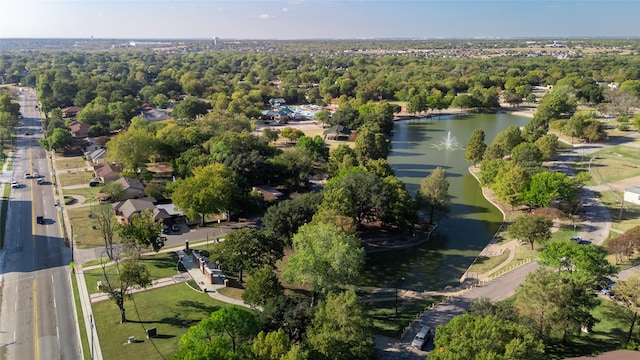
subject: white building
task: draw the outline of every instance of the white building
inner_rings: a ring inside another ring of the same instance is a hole
[[[630,202],[636,204],[640,204],[640,187],[634,186],[632,186],[625,189],[624,194],[624,201]]]

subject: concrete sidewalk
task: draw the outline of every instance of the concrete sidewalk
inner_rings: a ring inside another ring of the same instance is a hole
[[[229,304],[233,304],[250,308],[252,307],[241,300],[222,295],[217,290],[225,287],[225,277],[215,278],[215,283],[211,285],[193,259],[184,252],[183,248],[170,248],[161,250],[161,252],[176,252],[182,263],[187,271],[186,273],[180,273],[172,276],[154,280],[151,286],[145,289],[139,288],[135,288],[131,290],[132,295],[138,292],[146,291],[162,287],[174,285],[186,282],[192,280],[199,285],[197,290],[207,293],[211,297],[215,299]],[[110,296],[106,293],[100,292],[87,295],[91,303],[108,300]],[[84,270],[89,270],[102,267],[99,265],[93,265],[85,268]],[[156,253],[148,253],[144,255],[151,255]]]

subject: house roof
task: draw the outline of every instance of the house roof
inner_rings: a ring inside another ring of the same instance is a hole
[[[341,135],[350,135],[352,131],[342,125],[335,125],[330,128],[324,131],[322,135],[328,135],[330,134],[337,133]]]
[[[156,205],[156,208],[160,210],[164,210],[165,212],[171,216],[181,216],[185,214],[180,210],[178,208],[175,204],[171,203],[172,204],[160,204]]]
[[[635,186],[631,186],[627,188],[624,190],[627,192],[635,193],[636,194],[640,194],[640,187]]]
[[[124,201],[118,206],[114,208],[120,211],[124,217],[129,219],[133,214],[138,213],[144,210],[149,209],[155,209],[154,203],[146,199],[129,199]]]
[[[120,183],[118,184],[122,185],[123,190],[131,189],[135,189],[144,191],[145,187],[144,186],[139,180],[130,178],[122,177],[115,181],[115,183]]]
[[[105,157],[106,155],[106,150],[105,148],[101,148],[96,150],[95,150],[90,153],[89,153],[87,157],[93,160],[101,159]]]
[[[110,175],[120,174],[121,171],[117,168],[111,164],[105,163],[106,164],[96,165],[94,166],[94,170],[97,176],[102,177],[106,177]]]
[[[82,110],[82,107],[72,106],[71,107],[67,107],[62,109],[61,110],[63,117],[67,117],[75,114]]]
[[[90,126],[87,124],[76,121],[72,121],[69,126],[72,133],[82,132],[84,131],[88,132]]]
[[[592,356],[587,356],[568,358],[564,360],[632,360],[636,359],[636,360],[640,358],[640,352],[636,351],[628,350],[614,350],[616,351],[611,351]]]
[[[284,194],[276,189],[266,185],[261,185],[259,186],[255,186],[254,189],[259,192],[263,195],[264,200],[276,200],[283,196]]]

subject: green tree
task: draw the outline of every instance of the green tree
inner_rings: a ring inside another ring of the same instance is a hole
[[[180,347],[172,359],[181,360],[230,359],[238,359],[251,350],[248,343],[257,333],[258,325],[254,315],[249,311],[233,305],[223,307],[213,313],[208,317],[200,321],[197,325],[190,327],[186,334],[180,338]]]
[[[504,320],[494,316],[480,316],[469,314],[464,314],[455,317],[445,325],[438,327],[434,342],[435,350],[430,352],[428,359],[449,359],[453,360],[462,359],[532,359],[546,359],[543,342],[524,326],[508,320]]]
[[[568,335],[580,334],[582,327],[592,328],[596,320],[590,313],[600,302],[582,280],[573,277],[565,278],[560,277],[551,270],[539,269],[527,276],[525,283],[516,290],[515,299],[515,307],[523,322],[527,324],[536,332],[537,336],[554,341],[565,340]]]
[[[305,286],[310,286],[312,294],[312,304],[314,304],[317,295],[334,289],[341,284],[351,284],[357,278],[365,259],[365,253],[360,243],[360,239],[353,235],[349,235],[334,226],[326,224],[307,224],[300,227],[297,234],[293,238],[294,253],[289,257],[283,275],[286,280]]]
[[[73,140],[72,134],[69,130],[61,128],[56,128],[49,137],[41,140],[40,145],[44,147],[52,149],[56,152],[60,152],[65,149],[72,144]]]
[[[336,176],[340,171],[358,165],[357,156],[354,150],[346,144],[340,144],[334,150],[330,151],[329,157],[329,161],[327,165],[327,169],[330,177]]]
[[[511,157],[513,162],[523,168],[528,169],[535,169],[541,166],[542,162],[543,156],[542,152],[540,150],[535,144],[527,142],[523,142],[515,147],[511,150]]]
[[[106,264],[102,264],[103,273],[106,286],[102,290],[108,292],[109,296],[116,304],[120,311],[121,319],[121,323],[127,322],[124,302],[127,298],[131,298],[131,291],[135,285],[142,288],[146,288],[152,285],[152,279],[146,267],[136,259],[120,262],[116,261],[117,272],[118,274],[116,278],[112,279],[107,275]]]
[[[628,335],[627,336],[627,343],[631,340],[635,324],[637,320],[638,312],[640,312],[640,276],[635,275],[625,280],[616,282],[612,289],[618,302],[623,306],[628,309],[631,313]]]
[[[503,156],[510,153],[512,150],[514,148],[523,142],[522,134],[518,126],[513,125],[504,130],[497,135],[492,144],[497,144],[503,152]]]
[[[216,256],[222,263],[225,268],[239,273],[239,281],[242,282],[243,276],[243,270],[256,270],[266,265],[273,267],[276,261],[283,257],[284,245],[280,239],[274,236],[269,236],[266,232],[251,228],[242,228],[244,229],[235,230],[225,235],[225,240],[216,246],[215,250]]]
[[[615,274],[618,271],[609,262],[606,258],[607,254],[600,246],[584,246],[570,240],[563,241],[555,241],[546,245],[540,254],[539,263],[545,265],[574,274],[581,276],[584,275],[586,279],[594,281],[598,278]]]
[[[270,159],[270,164],[274,166],[280,178],[285,180],[295,190],[299,189],[302,186],[306,186],[313,171],[313,161],[310,154],[306,149],[300,148],[287,149],[288,150],[277,156]]]
[[[318,208],[322,201],[322,193],[307,193],[292,199],[283,200],[268,208],[263,218],[263,222],[265,230],[272,233],[284,241],[287,246],[291,246],[291,238],[297,232],[299,227],[311,221]]]
[[[252,352],[256,359],[261,360],[281,360],[289,351],[291,347],[291,343],[289,337],[281,328],[276,331],[266,333],[263,331],[260,332],[252,345]]]
[[[262,136],[270,142],[276,142],[280,135],[280,130],[271,128],[272,127],[267,127],[262,130]]]
[[[437,167],[430,175],[422,180],[416,198],[416,203],[418,208],[426,212],[429,217],[429,223],[432,224],[447,214],[450,209],[450,197],[448,191],[449,185],[445,168]]]
[[[556,155],[559,143],[558,142],[558,137],[554,134],[546,134],[535,141],[535,144],[538,148],[542,154],[542,160],[550,160]]]
[[[253,306],[264,306],[269,299],[284,295],[284,289],[273,269],[272,266],[266,265],[250,273],[252,274],[248,281],[242,294],[242,299],[247,303]]]
[[[518,217],[508,228],[508,232],[511,237],[526,241],[531,244],[531,249],[534,250],[534,243],[542,244],[549,240],[551,236],[551,232],[550,229],[553,224],[547,217],[540,215],[529,214]]]
[[[544,171],[534,174],[531,178],[528,188],[523,193],[523,201],[533,207],[548,207],[553,200],[568,200],[574,198],[578,191],[578,185],[561,172]]]
[[[495,183],[491,186],[499,200],[507,203],[512,206],[512,210],[517,205],[521,204],[522,200],[522,193],[528,184],[529,176],[524,168],[516,164],[515,165],[502,168],[502,171],[499,171],[496,177]]]
[[[371,160],[385,159],[388,157],[391,147],[391,143],[380,130],[379,126],[367,124],[360,128],[355,141],[355,152],[358,160],[361,164],[365,164]]]
[[[290,127],[286,127],[281,131],[280,135],[290,141],[295,143],[296,141],[304,136],[304,132],[298,129]]]
[[[107,161],[122,164],[125,170],[136,173],[140,166],[149,161],[152,156],[156,153],[157,147],[157,143],[154,135],[145,128],[137,127],[133,127],[113,137],[106,143],[107,153],[106,157]],[[132,124],[136,123],[135,119]]]
[[[205,216],[209,214],[222,213],[232,208],[234,196],[240,192],[234,173],[231,169],[221,164],[216,163],[203,167],[199,167],[193,170],[194,176],[178,182],[172,196],[173,202],[181,209],[192,217],[199,215],[201,222],[201,226],[204,226]]]
[[[472,162],[475,168],[477,163],[481,161],[484,154],[486,150],[487,146],[484,142],[485,138],[485,132],[481,129],[474,129],[467,143],[465,150],[464,160]]]
[[[191,121],[195,120],[198,116],[207,114],[209,109],[212,107],[207,103],[194,97],[187,97],[187,98],[179,102],[174,108],[171,114],[175,118],[179,120],[186,120]]]
[[[126,191],[120,183],[113,181],[105,183],[102,187],[100,191],[105,194],[108,199],[113,202],[125,200],[126,198]]]
[[[329,156],[329,148],[322,138],[318,135],[312,137],[304,136],[300,138],[296,144],[296,147],[302,148],[308,151],[311,156],[312,160],[322,160],[326,161]]]
[[[328,123],[331,116],[331,112],[327,110],[322,110],[318,112],[315,115],[316,120],[320,122],[321,123],[323,128],[324,128],[325,123]]]
[[[501,169],[507,166],[507,162],[500,158],[484,161],[481,165],[481,170],[480,181],[482,185],[490,187],[494,184]]]
[[[154,213],[151,209],[146,209],[141,212],[133,215],[128,222],[122,223],[119,227],[118,231],[123,240],[126,249],[132,250],[137,258],[141,257],[142,250],[152,248],[156,253],[163,247],[167,237],[161,236],[162,227],[162,223],[154,221]]]
[[[317,310],[312,324],[308,331],[308,342],[313,352],[317,353],[321,359],[328,359],[345,360],[370,358],[374,353],[373,335],[371,331],[371,321],[359,301],[357,296],[352,289],[338,294],[329,294],[326,301],[320,303]]]

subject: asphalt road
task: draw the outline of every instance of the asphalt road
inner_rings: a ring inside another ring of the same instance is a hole
[[[4,248],[0,254],[0,283],[2,298],[0,314],[0,359],[81,359],[78,330],[71,289],[69,264],[72,252],[64,245],[54,200],[46,154],[39,146],[37,139],[41,137],[40,124],[40,113],[35,107],[37,103],[35,95],[25,91],[20,97],[21,110],[24,118],[20,120],[13,168],[2,175],[2,182],[17,180],[21,183],[21,188],[11,189],[6,225]],[[25,179],[24,174],[36,172],[44,176],[45,184],[38,185],[35,179]],[[44,215],[45,224],[36,224],[35,215]]]

